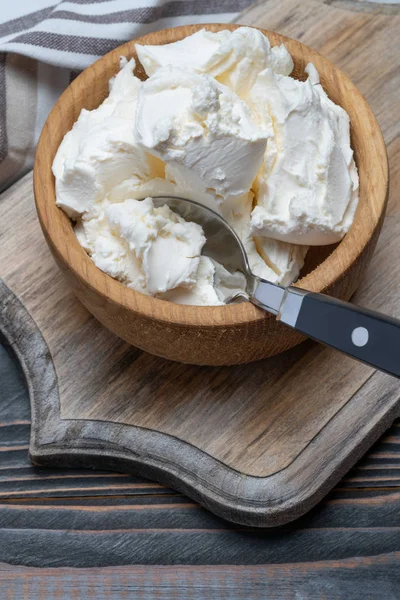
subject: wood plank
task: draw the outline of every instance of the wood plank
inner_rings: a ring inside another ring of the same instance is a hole
[[[219,600],[231,599],[262,600],[269,598],[276,600],[296,600],[300,598],[339,600],[375,600],[383,595],[381,590],[385,590],[385,600],[397,600],[399,577],[399,552],[394,552],[380,556],[349,559],[342,562],[328,561],[309,563],[236,567],[192,567],[176,566],[172,569],[156,566],[117,567],[97,569],[36,569],[0,565],[0,580],[10,599],[29,598],[33,600],[68,600],[72,597],[89,599],[106,600],[139,597],[144,600],[164,599],[169,600]]]
[[[148,529],[161,531],[171,529],[184,531],[191,530],[235,531],[240,530],[248,533],[247,538],[252,539],[261,530],[242,527],[229,523],[213,515],[185,497],[153,495],[145,497],[126,497],[117,501],[110,496],[99,501],[94,498],[66,499],[28,499],[24,502],[11,502],[9,498],[0,503],[0,524],[2,528],[30,530],[41,530],[98,531],[102,532],[144,530]],[[279,528],[262,531],[267,544],[273,532],[317,530],[321,532],[333,530],[399,529],[400,521],[398,508],[400,496],[398,490],[387,494],[381,494],[379,490],[375,490],[373,495],[358,497],[339,496],[335,491],[318,507],[294,523]]]
[[[355,528],[330,529],[322,539],[321,530],[305,530],[249,533],[240,529],[184,530],[164,528],[160,530],[148,528],[132,530],[128,529],[109,531],[71,531],[44,529],[26,531],[22,529],[0,529],[0,561],[39,567],[85,567],[90,568],[110,566],[142,564],[219,565],[240,564],[255,565],[287,562],[292,563],[307,561],[340,560],[355,556],[375,556],[386,552],[395,552],[399,546],[400,528]]]

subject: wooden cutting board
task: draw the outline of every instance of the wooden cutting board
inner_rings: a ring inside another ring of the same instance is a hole
[[[97,323],[72,295],[52,259],[37,222],[32,195],[32,181],[30,173],[0,197],[0,275],[0,328],[20,356],[30,389],[32,408],[31,458],[40,465],[91,466],[138,473],[176,487],[215,512],[235,522],[256,526],[270,526],[285,523],[306,512],[331,488],[400,413],[400,387],[398,381],[309,341],[282,355],[250,365],[214,368],[182,365],[148,355],[124,343]],[[255,24],[294,37],[321,51],[342,68],[353,79],[372,105],[386,139],[391,167],[391,195],[388,214],[373,262],[354,301],[400,317],[400,263],[399,136],[400,108],[398,100],[400,19],[397,7],[341,2],[273,0],[255,5],[237,20],[244,24]]]

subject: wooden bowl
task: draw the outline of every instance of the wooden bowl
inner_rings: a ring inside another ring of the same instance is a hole
[[[38,144],[34,169],[34,190],[38,215],[47,242],[58,264],[81,302],[103,325],[130,343],[153,354],[177,361],[202,365],[228,365],[254,361],[286,350],[302,341],[303,337],[249,303],[216,307],[201,307],[178,305],[144,295],[128,288],[99,270],[79,244],[74,234],[71,221],[55,203],[55,184],[51,169],[54,156],[63,137],[77,119],[82,108],[93,109],[108,95],[108,81],[118,71],[120,56],[137,58],[134,44],[163,44],[179,40],[204,27],[212,31],[224,29],[235,30],[239,25],[202,24],[175,28],[152,33],[125,44],[101,58],[77,77],[60,98],[47,119]],[[294,76],[303,80],[305,65],[311,60],[319,71],[322,85],[334,102],[342,106],[350,115],[352,144],[360,178],[360,199],[353,227],[337,247],[312,248],[298,285],[311,291],[324,292],[343,299],[349,299],[359,284],[369,263],[377,241],[386,208],[388,185],[388,172],[386,152],[380,129],[366,100],[352,83],[341,71],[315,51],[299,42],[270,31],[261,30],[275,46],[284,42],[294,61]],[[139,66],[135,73],[143,79],[144,73]]]

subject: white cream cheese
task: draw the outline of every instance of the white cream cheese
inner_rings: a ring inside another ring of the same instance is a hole
[[[222,305],[226,297],[233,295],[246,287],[245,277],[239,273],[231,274],[221,265],[200,253],[206,240],[202,228],[193,222],[187,222],[165,206],[155,208],[151,197],[141,201],[129,199],[119,203],[110,204],[106,201],[95,205],[86,213],[74,229],[81,245],[91,256],[96,265],[106,273],[134,289],[167,300],[182,304],[199,305]]]
[[[274,239],[262,237],[252,237],[250,225],[254,194],[250,193],[246,197],[232,198],[222,206],[222,215],[234,229],[241,239],[246,251],[251,271],[256,275],[274,283],[279,283],[287,286],[297,279],[304,262],[308,246],[301,246],[278,241]]]
[[[127,242],[129,249],[140,262],[148,291],[152,295],[157,295],[180,286],[190,286],[196,283],[197,274],[202,247],[206,241],[202,228],[195,223],[185,221],[166,206],[155,208],[151,197],[141,201],[130,199],[126,200],[122,203],[112,204],[105,210],[105,214],[113,233]]]
[[[82,218],[75,226],[75,231],[78,241],[91,257],[98,268],[112,277],[119,280],[126,285],[143,293],[149,293],[139,259],[131,252],[126,241],[114,235],[105,214],[108,203],[104,202],[95,204]]]
[[[255,29],[243,27],[234,32],[222,31],[215,34],[202,30],[184,40],[165,46],[137,46],[138,54],[150,78],[143,83],[133,75],[134,61],[121,60],[121,71],[110,81],[110,96],[94,111],[83,110],[71,131],[64,137],[53,163],[57,204],[77,222],[75,228],[78,240],[100,269],[135,290],[177,303],[200,305],[218,305],[245,286],[243,275],[231,273],[201,253],[205,238],[200,226],[185,221],[166,207],[154,208],[151,196],[180,196],[200,202],[222,214],[239,235],[246,249],[252,272],[273,282],[288,285],[299,276],[309,244],[327,244],[340,240],[351,226],[358,199],[358,178],[350,145],[348,115],[331,102],[321,87],[315,66],[307,65],[308,81],[300,82],[288,76],[294,65],[284,46],[271,48],[268,39]]]
[[[180,287],[167,291],[162,297],[163,299],[180,304],[203,306],[212,305],[222,305],[223,303],[217,292],[214,280],[215,274],[215,267],[211,259],[201,255],[195,284],[190,287]]]
[[[267,37],[256,29],[248,27],[241,27],[232,32],[225,30],[213,33],[203,29],[177,42],[161,46],[139,45],[135,46],[139,59],[149,77],[153,75],[158,69],[167,65],[172,65],[196,73],[210,75],[228,87],[240,97],[245,99],[260,72],[269,67],[277,73],[289,75],[293,68],[293,60],[283,44],[272,48]]]
[[[135,178],[139,184],[160,174],[160,166],[159,161],[147,153],[135,140],[133,127],[140,81],[132,74],[136,63],[132,60],[128,62],[123,61],[121,71],[110,81],[110,95],[97,109],[90,111],[83,109],[72,129],[65,136],[59,148],[53,163],[53,171],[56,181],[56,202],[70,217],[75,218],[88,211],[95,202],[103,200],[113,187],[129,178]]]
[[[203,306],[210,305],[223,305],[226,299],[234,296],[246,288],[246,282],[244,276],[238,272],[233,274],[228,271],[220,264],[205,256],[201,256],[195,285],[188,287],[179,287],[171,290],[163,294],[162,298],[177,303],[182,304]]]
[[[230,196],[238,196],[248,192],[262,164],[268,136],[263,128],[254,123],[248,106],[229,89],[208,76],[192,73],[169,66],[157,70],[155,74],[142,84],[139,92],[136,119],[136,138],[148,152],[162,159],[169,167],[171,176],[178,180],[183,180],[195,190],[215,194],[217,203]]]
[[[268,129],[270,136],[263,166],[255,183],[257,205],[252,212],[251,227],[253,235],[268,237],[297,244],[320,245],[331,244],[341,240],[352,224],[358,201],[358,177],[350,145],[349,120],[347,113],[328,98],[319,82],[318,72],[311,63],[305,70],[310,74],[306,82],[275,74],[270,68],[261,73],[249,95],[249,103],[260,122]]]

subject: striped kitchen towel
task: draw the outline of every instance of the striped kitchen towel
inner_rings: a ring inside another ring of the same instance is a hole
[[[64,0],[10,0],[1,3],[0,20],[0,192],[32,168],[34,152],[44,121],[56,100],[75,75],[102,55],[128,40],[157,29],[192,23],[219,22],[229,22],[241,11],[251,4],[250,0]]]

